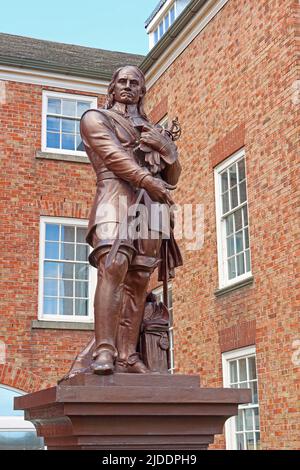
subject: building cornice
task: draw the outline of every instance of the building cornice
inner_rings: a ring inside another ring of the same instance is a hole
[[[34,84],[44,86],[74,90],[90,93],[99,94],[106,94],[109,81],[111,77],[107,80],[99,79],[93,79],[87,76],[69,75],[62,73],[57,73],[31,68],[28,64],[28,68],[20,66],[4,65],[0,57],[0,80],[16,81],[17,82]]]
[[[205,27],[229,0],[192,0],[178,17],[173,24],[161,39],[150,51],[140,65],[140,67],[146,76],[147,87],[150,88],[156,81],[193,40]]]

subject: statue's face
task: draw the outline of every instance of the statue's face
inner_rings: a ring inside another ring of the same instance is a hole
[[[132,104],[137,104],[143,95],[143,89],[140,76],[138,74],[135,70],[129,67],[124,67],[118,74],[114,87],[113,94],[115,101],[129,105]]]

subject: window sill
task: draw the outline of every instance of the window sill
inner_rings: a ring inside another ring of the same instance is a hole
[[[57,153],[38,151],[36,153],[36,158],[39,159],[43,159],[56,160],[80,163],[90,164],[90,162],[87,156],[80,155],[76,155]]]
[[[31,328],[34,329],[53,329],[76,330],[82,330],[93,331],[94,329],[94,323],[81,322],[59,321],[37,320],[33,320],[31,324]]]
[[[230,285],[216,290],[214,293],[216,297],[220,297],[221,296],[239,289],[245,286],[252,285],[254,281],[254,277],[252,276],[248,278],[247,278]]]

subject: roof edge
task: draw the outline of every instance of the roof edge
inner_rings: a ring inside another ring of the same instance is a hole
[[[82,69],[76,67],[68,66],[62,66],[55,64],[50,64],[42,62],[42,61],[23,58],[13,58],[1,55],[0,56],[0,63],[1,65],[17,67],[26,68],[47,72],[57,73],[59,74],[94,79],[98,80],[111,81],[111,74],[102,71],[100,72],[92,72]]]
[[[189,22],[192,18],[195,13],[197,13],[208,0],[192,0],[177,18],[171,27],[167,31],[162,38],[149,52],[143,60],[139,66],[144,73],[146,73],[165,51],[172,42],[181,32]]]

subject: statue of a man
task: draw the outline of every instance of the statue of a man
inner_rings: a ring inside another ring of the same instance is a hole
[[[144,234],[140,237],[133,237],[119,229],[131,221],[133,216],[119,209],[125,200],[128,208],[138,201],[149,209],[154,204],[161,203],[169,205],[173,203],[168,189],[174,189],[180,175],[181,169],[178,159],[176,146],[172,140],[170,132],[150,123],[143,109],[143,100],[146,92],[144,75],[136,66],[126,66],[116,71],[109,86],[107,102],[105,109],[89,109],[81,118],[81,133],[86,152],[90,160],[97,177],[97,190],[90,216],[87,239],[93,250],[89,258],[90,263],[99,270],[94,305],[95,329],[95,342],[93,348],[93,358],[90,366],[95,374],[109,374],[115,371],[124,372],[145,373],[149,372],[136,351],[150,276],[156,267],[161,264],[163,228],[155,227],[148,221],[147,234],[156,230],[159,236],[150,238]],[[168,268],[172,270],[181,263],[181,257],[171,230],[171,239],[169,237]]]

